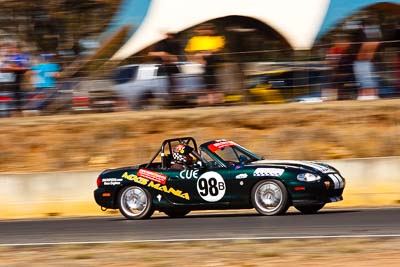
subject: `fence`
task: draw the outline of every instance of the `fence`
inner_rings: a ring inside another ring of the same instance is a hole
[[[208,93],[202,79],[206,76],[202,72],[202,65],[196,64],[191,64],[192,68],[187,68],[188,64],[182,64],[182,73],[178,75],[177,88],[168,91],[168,79],[158,64],[133,64],[130,68],[126,65],[124,71],[116,74],[116,64],[100,59],[93,60],[83,59],[80,63],[79,59],[73,62],[63,62],[64,72],[76,73],[79,78],[64,77],[58,81],[58,94],[40,91],[33,91],[33,85],[31,81],[24,80],[21,85],[23,98],[23,109],[40,109],[52,111],[95,110],[99,109],[108,111],[126,109],[134,109],[150,107],[162,107],[167,100],[174,102],[172,106],[197,106],[198,97]],[[224,98],[221,102],[225,104],[262,103],[278,103],[296,101],[322,101],[324,89],[338,88],[340,84],[332,79],[332,70],[336,67],[335,63],[327,65],[326,58],[327,46],[319,45],[311,51],[299,53],[287,50],[267,50],[232,53],[220,53],[216,55],[223,59],[216,67],[216,82],[214,90],[224,93]],[[379,79],[380,97],[399,97],[399,50],[398,41],[387,41],[381,43],[381,48],[376,54],[376,75]],[[11,115],[6,111],[14,110],[16,106],[14,91],[7,88],[10,72],[4,71],[0,76],[6,79],[1,85],[0,96],[0,112],[3,111],[3,116]],[[150,59],[145,56],[131,57],[130,62],[145,62]],[[270,61],[249,61],[252,57],[257,59],[268,58]],[[353,89],[353,98],[358,92]],[[348,82],[357,86],[353,80]]]

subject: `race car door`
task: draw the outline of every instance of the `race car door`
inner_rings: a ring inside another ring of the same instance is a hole
[[[230,187],[230,183],[226,178],[229,174],[229,170],[222,168],[210,168],[205,167],[201,168],[197,168],[181,170],[170,170],[168,173],[167,185],[174,189],[180,190],[185,193],[188,198],[181,197],[177,197],[173,194],[167,194],[165,195],[168,200],[174,203],[178,203],[195,205],[199,205],[217,206],[229,204],[230,198],[230,194],[227,194]]]

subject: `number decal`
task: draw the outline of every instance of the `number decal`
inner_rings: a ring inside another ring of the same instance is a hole
[[[225,194],[226,188],[225,182],[221,175],[216,172],[206,172],[200,176],[197,182],[197,189],[199,193],[202,198],[203,199],[208,202],[215,202],[221,200]]]
[[[199,178],[198,184],[198,188],[199,194],[203,197],[208,195],[208,189],[207,180],[203,178],[201,178],[200,180]]]

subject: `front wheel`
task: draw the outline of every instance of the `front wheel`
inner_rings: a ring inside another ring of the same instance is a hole
[[[289,207],[289,197],[286,188],[283,183],[277,180],[264,180],[257,183],[253,188],[251,194],[251,198],[253,206],[261,215],[279,215],[285,213]]]
[[[144,188],[136,186],[131,186],[125,188],[120,191],[118,198],[118,206],[120,211],[126,218],[131,220],[142,219],[150,217],[154,211],[152,208],[152,203],[151,194]]]
[[[325,206],[324,202],[323,204],[314,204],[308,205],[296,206],[294,207],[302,213],[305,214],[314,214],[316,213]]]

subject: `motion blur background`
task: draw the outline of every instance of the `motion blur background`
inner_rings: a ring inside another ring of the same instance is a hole
[[[111,167],[131,165],[148,161],[164,139],[179,136],[193,136],[200,142],[218,138],[232,139],[259,154],[272,159],[282,158],[316,160],[400,156],[399,43],[400,1],[346,1],[342,0],[272,1],[232,1],[128,0],[85,0],[23,1],[1,0],[0,5],[0,173],[25,173],[88,170],[96,171]],[[368,62],[367,81],[360,79],[355,67],[359,61]],[[169,57],[153,54],[168,51]],[[49,194],[47,184],[41,194]]]
[[[398,238],[381,237],[377,239],[297,240],[252,242],[244,240],[228,242],[185,242],[70,245],[93,240],[103,240],[107,234],[116,238],[133,238],[147,226],[158,239],[173,235],[173,227],[177,232],[202,234],[208,219],[214,227],[227,219],[236,239],[239,226],[232,221],[247,221],[240,226],[243,233],[253,220],[260,235],[275,235],[275,225],[281,225],[286,234],[317,233],[334,236],[338,233],[365,234],[398,234],[398,223],[391,217],[398,209],[381,212],[383,206],[398,206],[400,202],[400,82],[400,0],[145,0],[0,0],[0,201],[3,205],[0,211],[0,266],[36,266],[57,265],[92,266],[101,262],[111,266],[125,266],[128,261],[140,266],[263,266],[267,262],[276,266],[328,265],[381,266],[398,266]],[[260,218],[252,215],[210,216],[140,222],[127,222],[109,216],[86,219],[90,215],[104,215],[92,198],[97,176],[105,168],[128,166],[148,162],[164,139],[192,135],[198,143],[221,138],[231,139],[268,159],[320,160],[335,166],[347,180],[343,201],[328,205],[335,208],[379,206],[376,210],[353,209],[326,211],[317,215]],[[66,242],[67,245],[29,247],[34,242]],[[25,221],[15,219],[59,217],[85,217],[83,218]],[[24,245],[6,247],[8,242]]]

